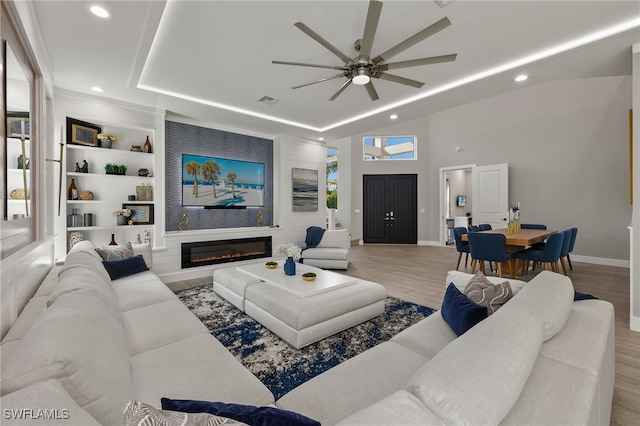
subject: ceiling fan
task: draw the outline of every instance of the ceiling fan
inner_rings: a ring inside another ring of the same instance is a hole
[[[422,87],[424,83],[403,77],[387,73],[388,70],[455,61],[457,54],[452,54],[390,63],[386,61],[409,48],[451,25],[450,20],[445,17],[427,27],[381,54],[371,58],[371,51],[383,4],[379,1],[371,0],[369,5],[362,39],[355,40],[354,47],[358,54],[354,59],[349,57],[303,23],[298,21],[294,25],[343,61],[344,65],[335,66],[272,60],[273,64],[301,66],[338,70],[342,73],[291,87],[295,89],[330,80],[344,77],[348,78],[333,96],[328,100],[333,101],[351,84],[364,85],[372,101],[378,100],[379,97],[372,83],[371,78],[381,79],[418,88]]]

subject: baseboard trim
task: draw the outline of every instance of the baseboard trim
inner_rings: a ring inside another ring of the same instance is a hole
[[[630,329],[631,331],[640,332],[640,317],[635,316],[631,315],[630,318]]]
[[[572,261],[594,264],[617,267],[630,268],[630,260],[625,260],[615,259],[595,257],[578,255],[574,255],[570,255]]]

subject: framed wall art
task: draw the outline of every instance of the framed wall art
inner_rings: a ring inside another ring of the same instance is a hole
[[[147,225],[154,224],[154,204],[135,203],[137,204],[123,204],[122,207],[124,209],[128,209],[132,210],[132,214],[130,218],[134,225]]]
[[[292,211],[318,211],[318,170],[305,169],[299,168],[292,168]]]
[[[101,127],[94,124],[77,120],[67,117],[66,120],[67,143],[74,144],[97,147],[99,144],[97,136],[102,131]]]

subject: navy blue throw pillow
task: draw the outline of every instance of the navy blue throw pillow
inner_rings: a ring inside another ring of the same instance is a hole
[[[486,307],[476,304],[458,290],[454,284],[450,283],[446,290],[441,309],[441,314],[444,319],[458,336],[463,334],[478,323],[487,318],[488,315]]]
[[[598,298],[592,295],[575,291],[574,297],[574,301],[584,300],[593,299],[598,299]]]
[[[130,257],[109,261],[103,261],[103,264],[111,279],[114,280],[148,270],[148,268],[141,254]]]
[[[190,413],[206,413],[229,418],[254,426],[320,426],[319,422],[297,413],[272,407],[258,407],[254,406],[219,402],[214,402],[190,400],[181,400],[161,398],[162,409],[166,410]]]

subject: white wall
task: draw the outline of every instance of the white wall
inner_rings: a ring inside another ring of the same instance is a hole
[[[552,230],[577,226],[579,230],[574,253],[588,260],[609,262],[610,258],[624,265],[629,261],[629,235],[627,229],[631,212],[628,197],[629,186],[628,149],[628,111],[631,107],[631,77],[623,76],[560,81],[531,85],[518,90],[439,112],[420,118],[373,130],[366,135],[416,134],[418,141],[418,161],[365,162],[361,160],[362,135],[352,136],[352,228],[356,235],[362,235],[362,215],[353,211],[362,208],[362,174],[418,173],[418,208],[426,208],[426,214],[418,214],[418,240],[436,242],[439,238],[439,168],[474,163],[479,165],[510,163],[510,201],[521,203],[523,222],[546,223]]]

